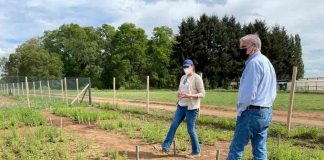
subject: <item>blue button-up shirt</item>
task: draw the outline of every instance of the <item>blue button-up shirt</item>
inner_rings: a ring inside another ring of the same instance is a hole
[[[252,105],[266,107],[271,107],[275,99],[276,95],[276,76],[274,68],[268,58],[259,51],[250,56],[245,63],[245,68],[243,72],[242,76],[240,80],[240,85],[239,89],[238,102],[237,106],[238,116],[240,116],[242,112],[246,110],[248,105]]]

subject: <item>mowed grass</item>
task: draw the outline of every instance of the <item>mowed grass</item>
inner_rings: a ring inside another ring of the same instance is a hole
[[[294,106],[294,110],[305,111],[317,111],[324,112],[324,94],[299,93],[296,93],[295,96]],[[205,105],[219,106],[228,107],[235,107],[237,102],[237,98],[238,92],[236,91],[227,91],[211,90],[206,91],[206,97],[202,100],[202,104]],[[150,90],[150,100],[152,101],[161,102],[176,103],[177,99],[176,98],[176,90]],[[141,100],[143,101],[146,100],[146,90],[116,90],[116,98],[120,99]],[[281,110],[287,110],[288,106],[290,93],[284,92],[278,92],[273,108]],[[95,97],[100,97],[113,98],[113,90],[93,90],[92,94]]]

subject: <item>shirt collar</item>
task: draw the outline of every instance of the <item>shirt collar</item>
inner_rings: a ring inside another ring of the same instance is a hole
[[[261,54],[261,52],[259,51],[257,51],[251,55],[247,60],[245,63],[246,64],[247,64],[253,59],[257,56]]]

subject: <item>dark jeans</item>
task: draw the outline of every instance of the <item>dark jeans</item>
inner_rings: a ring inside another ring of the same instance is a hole
[[[178,105],[172,122],[168,133],[166,138],[162,146],[163,149],[169,150],[169,149],[171,145],[175,134],[178,127],[184,119],[186,117],[187,130],[190,136],[192,147],[192,154],[199,154],[200,152],[200,147],[199,142],[195,129],[195,124],[199,111],[198,109],[192,110],[188,110],[188,107],[182,107]]]

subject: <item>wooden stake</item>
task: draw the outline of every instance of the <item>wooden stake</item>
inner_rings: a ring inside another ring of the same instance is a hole
[[[64,89],[63,80],[61,78],[61,85],[62,97],[63,103],[65,100],[64,95],[64,91],[63,87]]]
[[[116,81],[115,83],[115,77],[113,77],[113,105],[115,105],[116,91],[115,85]]]
[[[217,150],[216,155],[216,160],[220,160],[220,150]]]
[[[136,160],[139,160],[140,158],[139,150],[139,146],[137,144],[136,147]]]
[[[291,126],[292,113],[293,109],[294,101],[295,90],[297,73],[297,68],[295,65],[293,68],[292,80],[290,93],[289,106],[287,121],[287,126],[288,132],[287,132],[289,136],[289,134]]]
[[[280,134],[278,134],[277,137],[277,145],[279,146],[281,139]]]
[[[176,141],[174,139],[173,142],[174,155],[176,155]]]
[[[35,86],[35,82],[33,82],[33,90],[34,98],[36,95]]]
[[[18,97],[20,94],[19,89],[20,91],[19,87],[19,83],[17,83],[17,93]]]
[[[30,105],[29,94],[29,90],[28,79],[29,78],[25,77],[25,82],[26,90],[27,104],[30,109]]]
[[[67,105],[68,105],[68,101],[67,88],[67,82],[66,77],[64,77],[64,81],[65,91],[65,100]]]
[[[91,126],[90,116],[88,119],[88,124],[90,128]]]
[[[77,77],[76,79],[76,85],[77,95],[79,95],[79,82]],[[77,100],[79,101],[79,97]]]
[[[50,83],[48,79],[47,83],[48,87],[48,97],[51,101],[51,92]]]
[[[144,121],[145,120],[145,116],[143,114],[142,116],[142,120]]]
[[[23,97],[25,95],[24,86],[24,82],[22,82],[22,91]]]
[[[49,118],[51,126],[53,125],[51,117]]]
[[[80,120],[80,116],[78,116],[78,123],[81,124]]]
[[[149,112],[149,85],[150,87],[149,82],[149,76],[147,76],[147,105],[146,103],[147,109],[148,114]]]
[[[13,96],[15,96],[16,95],[15,90],[15,83],[12,83],[13,91]]]
[[[42,86],[42,82],[40,80],[39,82],[41,95],[42,100],[43,99],[43,95]]]
[[[63,127],[63,119],[61,117],[61,130]]]

